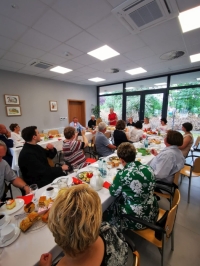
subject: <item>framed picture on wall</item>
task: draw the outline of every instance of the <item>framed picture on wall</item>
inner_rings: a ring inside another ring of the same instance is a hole
[[[58,108],[57,101],[49,101],[50,107],[50,111],[54,112],[52,111],[58,111]]]
[[[7,105],[19,105],[20,104],[20,100],[19,95],[9,95],[5,94],[4,97],[6,106]]]
[[[21,107],[19,106],[6,106],[6,112],[7,116],[21,116],[22,115],[21,112]]]

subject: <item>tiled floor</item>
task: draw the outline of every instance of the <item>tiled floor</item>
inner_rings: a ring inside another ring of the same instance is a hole
[[[188,183],[188,178],[185,177],[182,183],[179,187],[181,195],[181,199],[178,210],[175,227],[175,247],[173,253],[170,249],[170,241],[166,242],[165,257],[165,266],[200,266],[200,177],[192,179],[191,192],[190,204],[187,203]],[[161,257],[159,252],[157,248],[151,244],[134,234],[133,233],[133,237],[137,248],[140,254],[141,262],[140,266],[160,266],[160,261]],[[162,198],[159,202],[160,207],[164,209],[169,209],[169,202],[163,199]],[[13,188],[14,195],[20,195],[19,189]]]

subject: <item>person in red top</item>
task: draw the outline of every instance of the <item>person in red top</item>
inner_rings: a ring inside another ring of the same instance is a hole
[[[118,118],[116,113],[114,113],[114,109],[112,108],[110,108],[110,115],[109,113],[108,118],[109,124],[115,126],[117,122]]]

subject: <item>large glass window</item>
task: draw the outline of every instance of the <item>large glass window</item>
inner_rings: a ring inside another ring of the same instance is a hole
[[[200,84],[200,71],[196,71],[198,72],[193,72],[181,74],[173,75],[171,77],[170,87],[178,87],[183,86],[196,85]]]
[[[155,78],[144,80],[129,82],[126,83],[126,92],[142,91],[147,90],[154,90],[164,88],[168,87],[167,86],[167,77],[165,76],[166,77]]]
[[[110,111],[110,108],[114,108],[114,112],[117,114],[118,118],[118,119],[122,119],[122,95],[111,95],[109,96],[100,96],[99,98],[100,112],[100,116],[105,123],[108,123],[108,115]]]
[[[128,120],[128,118],[132,117],[134,122],[139,120],[140,110],[140,102],[141,96],[139,95],[135,95],[133,96],[127,96],[126,99],[126,120]]]
[[[200,130],[200,86],[199,88],[195,88],[179,89],[171,90],[169,91],[168,112],[168,119],[170,124],[172,124],[174,130],[181,130],[183,122],[189,122],[193,124],[193,130]]]

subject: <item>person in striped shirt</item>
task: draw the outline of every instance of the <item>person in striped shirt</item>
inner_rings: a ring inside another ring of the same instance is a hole
[[[79,169],[86,166],[88,164],[85,162],[86,158],[84,154],[83,149],[88,146],[88,141],[85,135],[85,131],[84,128],[81,132],[81,133],[83,140],[82,142],[77,140],[78,136],[78,133],[76,132],[74,127],[69,126],[64,129],[64,135],[66,139],[63,142],[63,152],[64,160],[70,163],[73,167],[75,166],[79,168]]]

